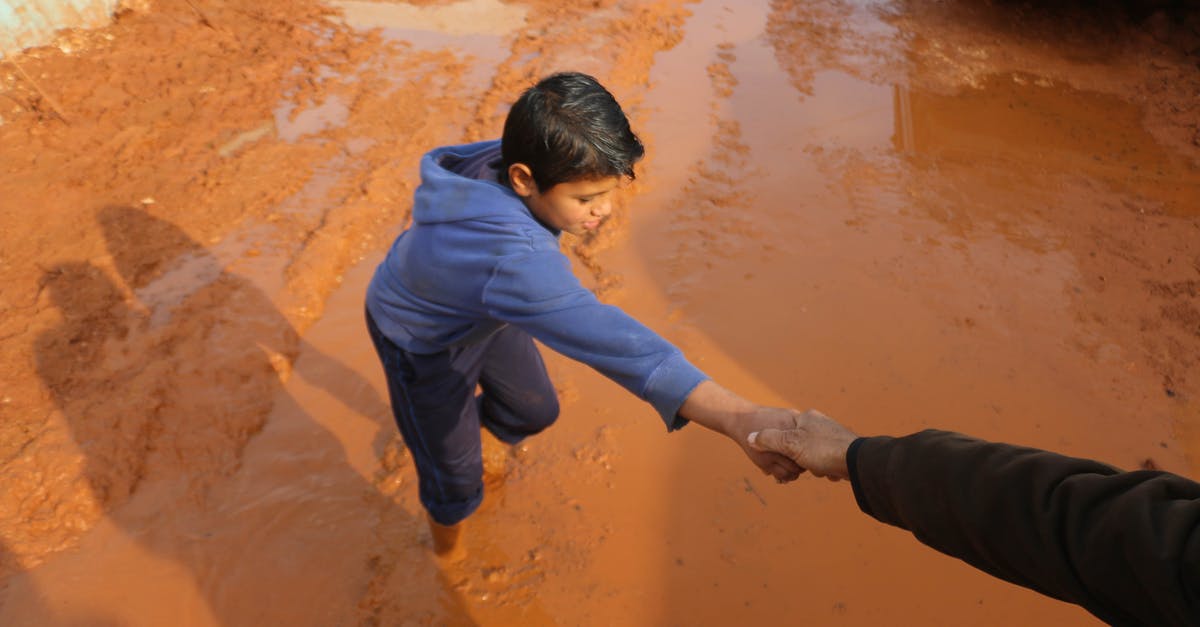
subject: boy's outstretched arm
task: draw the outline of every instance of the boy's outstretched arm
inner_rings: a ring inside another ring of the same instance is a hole
[[[678,410],[680,416],[729,437],[739,444],[751,460],[766,474],[770,474],[781,482],[793,481],[805,470],[787,457],[775,452],[754,449],[749,446],[747,436],[762,429],[789,429],[795,424],[794,416],[797,412],[789,409],[761,406],[751,402],[711,380],[705,380],[695,387]]]

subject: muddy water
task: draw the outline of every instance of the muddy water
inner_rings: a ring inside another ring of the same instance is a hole
[[[696,2],[610,3],[563,17],[561,4],[340,4],[352,29],[380,28],[341,56],[354,62],[300,67],[332,82],[312,98],[282,97],[216,143],[246,178],[288,193],[235,215],[227,229],[183,228],[132,207],[109,207],[96,214],[109,255],[61,268],[48,289],[67,330],[37,343],[41,377],[55,393],[81,467],[43,464],[47,477],[86,476],[104,507],[94,521],[48,527],[62,539],[57,550],[0,547],[0,562],[42,563],[11,576],[0,596],[0,623],[17,625],[484,624],[1094,624],[1085,612],[981,575],[858,513],[848,487],[810,480],[782,487],[761,478],[733,446],[694,426],[667,436],[649,408],[584,366],[547,354],[564,409],[560,423],[512,457],[490,446],[488,498],[470,522],[467,561],[443,567],[431,558],[410,464],[391,426],[382,378],[361,326],[361,293],[388,240],[403,224],[403,208],[418,151],[396,137],[442,143],[495,135],[510,91],[545,71],[578,66],[601,75],[627,104],[650,153],[620,212],[595,239],[568,242],[585,282],[677,343],[714,378],[760,402],[822,409],[863,433],[905,433],[934,426],[1111,461],[1195,474],[1200,447],[1196,286],[1200,279],[1200,154],[1174,141],[1194,76],[1150,44],[1128,51],[1129,65],[1083,43],[1066,51],[1012,36],[1011,17],[949,3]],[[63,342],[108,368],[104,395],[68,397]],[[284,154],[291,164],[312,153],[305,178],[273,178],[250,165]],[[94,423],[110,405],[153,420]],[[146,361],[166,370],[164,393],[148,394]],[[81,317],[103,330],[95,335],[67,334]],[[1139,54],[1153,55],[1160,74],[1138,74]],[[128,464],[140,447],[152,452],[126,473],[108,467]],[[450,103],[453,95],[481,103],[473,115]],[[401,97],[418,88],[441,106]],[[97,310],[68,297],[74,291],[101,302]],[[1156,98],[1133,97],[1157,79]],[[15,525],[3,538],[37,536]],[[147,207],[172,203],[156,192]],[[1014,30],[1038,34],[1037,21]]]

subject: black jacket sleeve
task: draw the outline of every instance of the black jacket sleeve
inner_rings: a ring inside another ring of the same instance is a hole
[[[1163,471],[1123,471],[1094,461],[1072,458],[1040,450],[982,441],[951,432],[929,430],[901,438],[881,437],[861,438],[852,443],[847,458],[855,496],[862,511],[885,523],[909,530],[922,542],[997,577],[1083,607],[1102,620],[1115,625],[1200,625],[1200,484]]]

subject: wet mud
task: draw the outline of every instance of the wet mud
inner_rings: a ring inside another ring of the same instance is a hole
[[[433,146],[498,136],[508,101],[538,76],[571,68],[597,75],[624,104],[649,151],[615,215],[592,237],[563,240],[584,283],[673,340],[712,377],[762,403],[819,408],[863,433],[905,433],[931,426],[1196,477],[1200,443],[1200,15],[1185,4],[1039,5],[1009,2],[590,1],[222,2],[163,0],[126,6],[109,28],[73,32],[0,63],[0,466],[0,623],[8,625],[491,624],[1095,624],[1084,611],[989,578],[859,514],[848,487],[809,480],[781,487],[758,475],[736,448],[695,426],[667,436],[651,409],[586,367],[546,352],[564,410],[558,424],[517,452],[487,446],[488,496],[467,530],[468,559],[448,566],[432,557],[411,465],[391,423],[384,384],[362,322],[362,294],[371,271],[408,217],[419,155]]]

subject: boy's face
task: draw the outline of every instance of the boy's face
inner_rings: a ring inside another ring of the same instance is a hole
[[[562,182],[544,191],[539,190],[527,173],[510,171],[510,181],[514,190],[522,199],[533,215],[548,226],[579,236],[596,229],[612,211],[613,195],[622,180],[618,176]],[[514,164],[513,168],[523,168],[523,164]]]

